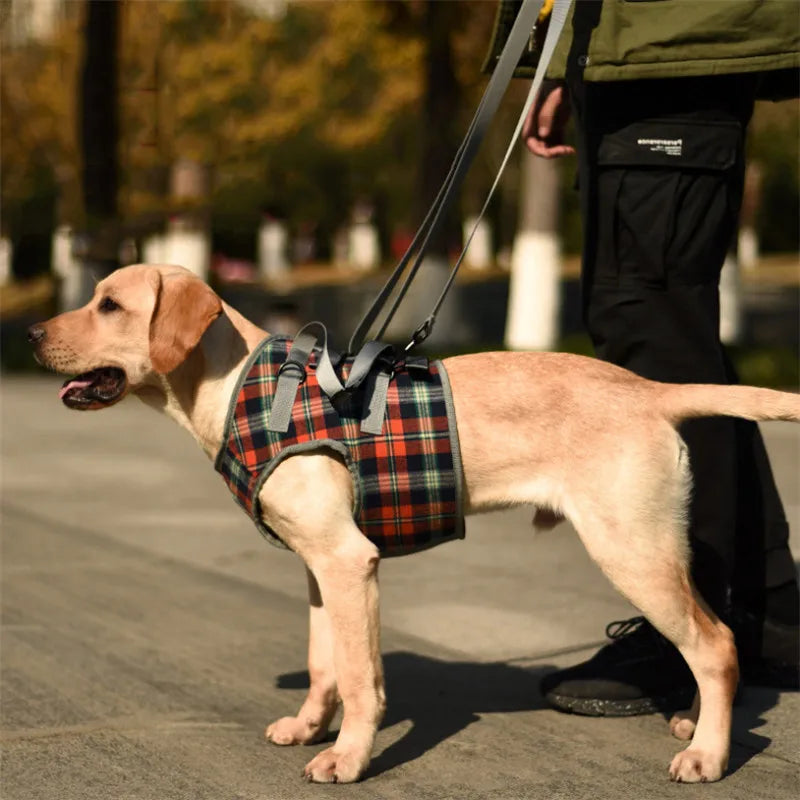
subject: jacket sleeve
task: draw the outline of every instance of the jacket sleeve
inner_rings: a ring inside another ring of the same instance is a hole
[[[489,48],[481,71],[491,75],[502,52],[522,4],[522,0],[499,0],[495,17]],[[541,12],[530,38],[528,47],[524,50],[513,77],[532,79],[539,60],[553,5],[553,0],[544,0]],[[571,40],[573,4],[545,76],[552,79],[564,79],[567,59]]]

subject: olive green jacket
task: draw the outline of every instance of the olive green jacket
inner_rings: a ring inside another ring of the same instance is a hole
[[[566,74],[568,60],[574,59],[585,81],[611,81],[756,72],[764,74],[760,97],[794,96],[798,95],[798,69],[800,65],[800,2],[796,0],[576,0],[548,71],[548,77],[559,78]],[[490,72],[501,50],[522,0],[500,0],[491,46],[485,67]],[[532,77],[542,39],[542,30],[534,37],[537,44],[524,54],[516,74],[521,77]]]

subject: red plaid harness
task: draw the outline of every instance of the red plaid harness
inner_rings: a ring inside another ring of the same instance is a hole
[[[315,373],[316,359],[313,355],[293,406],[291,422],[285,434],[266,429],[280,368],[285,363],[292,341],[286,337],[269,337],[254,350],[244,367],[230,405],[222,445],[214,463],[235,497],[270,543],[286,546],[261,520],[258,495],[265,481],[283,459],[297,453],[330,449],[343,456],[354,481],[354,518],[364,534],[377,546],[383,557],[413,552],[464,536],[461,496],[462,476],[455,417],[446,372],[441,362],[398,370],[390,381],[385,418],[380,436],[361,432],[362,401],[359,390],[332,403],[319,386]],[[346,374],[352,362],[345,362],[341,369]]]

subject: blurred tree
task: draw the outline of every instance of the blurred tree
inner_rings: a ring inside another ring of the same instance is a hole
[[[80,126],[79,130],[82,170],[82,195],[86,221],[81,252],[84,266],[91,268],[98,275],[108,274],[118,265],[119,228],[117,195],[118,191],[118,100],[117,91],[118,3],[105,0],[88,0],[84,30],[84,46],[79,89]]]
[[[57,223],[77,224],[80,220],[80,180],[77,151],[76,100],[77,55],[79,48],[80,7],[73,3],[67,10],[54,36],[46,41],[15,41],[10,30],[10,14],[0,18],[2,46],[2,69],[0,73],[0,203],[3,217],[3,231],[14,240],[14,273],[22,278],[49,269],[50,236]]]
[[[120,0],[119,61],[119,211],[126,225],[141,231],[161,225],[169,214],[184,208],[169,197],[169,175],[176,160],[190,159],[210,169],[210,209],[226,234],[219,240],[236,248],[255,247],[254,228],[263,209],[277,211],[294,223],[316,220],[322,238],[329,238],[360,198],[368,198],[395,227],[415,228],[449,164],[486,80],[480,72],[496,2],[391,0],[286,3],[284,13],[257,13],[265,4],[227,0]],[[3,39],[3,68],[0,74],[0,176],[4,224],[13,231],[21,225],[31,196],[57,195],[56,220],[80,226],[84,222],[76,101],[86,3],[67,2],[60,25],[49,39],[16,43]],[[750,144],[764,167],[763,245],[771,249],[797,246],[797,104],[765,105],[758,108]],[[476,210],[506,145],[527,82],[516,81],[467,180],[463,201],[468,214]],[[506,225],[501,241],[511,243],[518,186],[512,171],[503,184]],[[576,202],[569,202],[563,228],[578,231]],[[38,217],[43,229],[52,229],[55,219]],[[576,233],[566,245],[573,251],[579,246]],[[758,127],[763,114],[772,128]]]
[[[463,16],[457,4],[426,0],[424,17],[425,45],[425,71],[421,134],[420,206],[418,215],[421,219],[439,191],[460,141],[457,111],[460,103],[460,93],[454,70],[451,34]],[[450,208],[441,230],[431,241],[429,251],[431,255],[447,256],[451,244],[458,241],[459,222],[458,209]]]
[[[259,17],[233,2],[127,3],[124,69],[126,129],[131,140],[125,147],[133,173],[157,175],[178,157],[213,165],[219,195],[229,201],[240,181],[249,187],[246,194],[262,208],[290,209],[295,219],[327,219],[329,228],[344,221],[353,198],[381,183],[380,161],[401,169],[395,157],[383,158],[413,109],[419,94],[419,41],[389,29],[387,8],[379,3],[296,3],[279,19]],[[157,211],[163,203],[163,180],[140,180],[126,196],[129,214]],[[153,54],[143,63],[141,53]]]
[[[346,220],[354,201],[367,196],[393,218],[410,225],[421,219],[421,209],[452,158],[463,123],[459,92],[484,82],[479,73],[486,27],[494,8],[493,3],[451,3],[386,0],[381,2],[291,3],[281,18],[259,17],[239,3],[211,0],[207,2],[127,3],[124,70],[127,152],[138,178],[125,194],[131,215],[160,209],[164,180],[143,180],[145,174],[161,174],[175,158],[191,158],[215,167],[215,209],[230,201],[239,183],[247,187],[245,194],[263,208],[288,210],[296,220],[318,219],[327,235]],[[430,153],[417,170],[423,149]]]
[[[800,247],[800,188],[798,184],[798,169],[800,159],[800,103],[794,100],[777,103],[767,102],[757,104],[749,138],[748,155],[750,159],[758,162],[762,172],[760,192],[761,200],[757,214],[757,223],[761,252],[796,252]]]

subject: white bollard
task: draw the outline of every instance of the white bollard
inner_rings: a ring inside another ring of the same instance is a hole
[[[51,244],[51,269],[59,279],[58,306],[60,311],[66,311],[75,309],[82,305],[84,300],[84,271],[79,260],[75,257],[73,249],[73,231],[69,225],[60,225],[53,233]]]
[[[356,222],[349,228],[349,265],[361,271],[369,271],[377,268],[380,263],[380,250],[378,232],[375,226],[369,222]]]
[[[738,236],[738,259],[739,265],[743,271],[748,272],[755,271],[760,256],[759,247],[759,239],[755,228],[748,226],[744,226],[740,228]]]
[[[721,271],[720,280],[720,339],[725,344],[734,344],[740,339],[742,326],[741,297],[741,287],[738,261],[734,253],[729,253],[726,258]]]
[[[11,240],[5,237],[0,237],[0,286],[5,286],[11,283],[13,277],[12,268],[13,246]]]
[[[165,239],[165,257],[163,263],[171,264],[185,267],[203,280],[208,280],[211,254],[210,237],[205,231],[191,230],[173,228],[167,231]]]
[[[493,261],[491,224],[485,217],[478,222],[476,216],[466,217],[463,226],[463,242],[465,246],[475,230],[464,258],[464,265],[477,270],[486,270],[490,268]]]
[[[515,238],[511,258],[511,272],[505,334],[505,343],[510,350],[550,350],[555,344],[559,328],[561,255],[559,238],[555,233],[536,231],[519,231]]]
[[[166,240],[164,234],[154,234],[146,238],[143,243],[142,254],[142,263],[151,264],[162,264],[166,263]]]
[[[259,276],[263,279],[273,278],[284,275],[289,271],[289,264],[287,256],[288,234],[285,224],[273,218],[265,217],[260,226],[258,234],[258,264]]]
[[[519,224],[511,255],[511,270],[508,309],[506,320],[505,343],[508,348],[522,350],[550,350],[556,343],[560,327],[559,323],[561,286],[561,257],[558,230],[559,190],[559,171],[555,161],[536,157],[529,153],[522,153]]]

